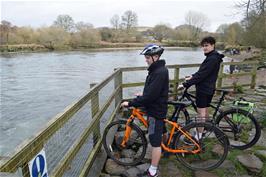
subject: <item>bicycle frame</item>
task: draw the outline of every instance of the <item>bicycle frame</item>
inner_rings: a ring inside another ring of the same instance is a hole
[[[215,106],[212,104],[210,104],[210,108],[211,107],[215,109],[215,111],[212,116],[212,119],[215,123],[216,121],[216,116],[218,112],[223,112],[220,109],[221,105],[224,100],[226,93],[224,92],[222,92],[222,94],[216,106]],[[196,96],[193,95],[187,92],[188,88],[186,88],[183,93],[182,97],[179,99],[180,101],[184,99],[185,98],[192,102],[192,105],[195,111],[197,111],[197,107],[195,103]],[[237,125],[238,124],[236,124],[230,120],[226,115],[224,118],[228,124],[229,124],[231,128],[232,127],[233,132],[236,133],[239,131]],[[187,122],[190,118],[189,115],[186,116]],[[230,130],[224,130],[223,131],[227,132],[229,131],[230,133]],[[176,110],[174,114],[176,114],[177,111]]]
[[[192,102],[192,105],[195,111],[197,111],[197,107],[194,99],[196,99],[196,96],[193,95],[187,92],[188,88],[186,88],[183,93],[182,97],[178,100],[180,101],[184,99],[185,98]],[[226,94],[223,92],[222,96],[220,97],[218,102],[216,106],[215,106],[212,104],[210,104],[210,108],[211,107],[215,109],[215,111],[212,117],[214,121],[215,119],[215,118],[218,112],[221,112],[220,108],[222,103],[224,100]]]
[[[195,154],[200,152],[201,151],[201,147],[200,146],[192,137],[188,132],[183,131],[181,126],[176,122],[170,121],[166,119],[164,119],[165,123],[172,125],[172,127],[170,131],[170,134],[167,141],[167,145],[165,145],[162,141],[161,146],[165,151],[173,153],[191,153]],[[134,120],[136,118],[141,122],[142,122],[145,127],[147,128],[148,126],[148,124],[144,117],[145,113],[136,108],[133,108],[131,116],[128,118],[126,128],[124,137],[121,144],[124,148],[126,146],[126,142],[127,142],[131,134],[131,127],[129,126]],[[193,143],[193,145],[187,146],[183,146],[182,148],[174,149],[170,148],[170,145],[176,131],[181,133]],[[196,149],[191,151],[184,149],[187,147],[193,147],[196,146]]]

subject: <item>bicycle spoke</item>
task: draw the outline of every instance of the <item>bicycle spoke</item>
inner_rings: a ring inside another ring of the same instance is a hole
[[[228,110],[224,112],[221,116],[217,118],[218,122],[218,126],[225,132],[229,139],[231,146],[236,148],[243,149],[249,148],[257,142],[260,136],[260,128],[255,118],[248,112],[243,110],[235,109],[231,109],[233,110]]]
[[[106,129],[103,136],[103,144],[106,151],[109,157],[119,164],[122,165],[135,165],[140,162],[144,158],[146,150],[147,143],[145,138],[142,132],[135,124],[131,124],[131,131],[128,140],[126,141],[125,135],[126,125],[126,121],[117,121],[110,124]]]
[[[191,153],[187,153],[177,154],[176,155],[179,161],[187,167],[194,170],[209,170],[213,169],[217,167],[223,162],[226,157],[228,150],[227,138],[226,137],[222,131],[221,131],[213,125],[208,123],[192,123],[192,124],[184,127],[185,130],[192,135],[195,140],[199,143],[201,149],[200,152],[199,152],[195,154]],[[190,143],[192,142],[186,141],[185,140],[184,135],[180,135],[177,139],[179,140],[175,142],[175,147],[178,148],[182,147],[185,144]],[[197,135],[199,135],[199,131],[203,131],[202,136],[198,141],[196,136],[201,137]]]

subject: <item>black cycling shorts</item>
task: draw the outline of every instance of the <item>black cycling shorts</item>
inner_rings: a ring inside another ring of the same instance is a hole
[[[213,95],[210,95],[199,92],[196,92],[196,104],[198,108],[205,108],[210,106],[211,101],[213,97]]]
[[[163,132],[164,134],[166,131],[165,124],[163,119],[157,119],[153,117],[150,117],[149,115],[148,120],[149,125],[148,127],[148,131],[150,143],[152,147],[160,147],[161,145]]]

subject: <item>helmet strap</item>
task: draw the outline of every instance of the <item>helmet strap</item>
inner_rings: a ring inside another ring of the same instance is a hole
[[[154,59],[152,55],[151,57],[154,64]]]
[[[155,62],[153,57],[154,55],[151,56],[153,62]],[[160,59],[160,54],[159,57],[157,61]]]

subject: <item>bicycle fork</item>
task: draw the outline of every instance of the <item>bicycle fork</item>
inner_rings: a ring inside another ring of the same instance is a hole
[[[121,146],[125,148],[126,146],[126,144],[131,134],[132,129],[130,125],[133,119],[133,116],[129,116],[131,117],[127,120],[125,133],[123,139],[121,143]]]

